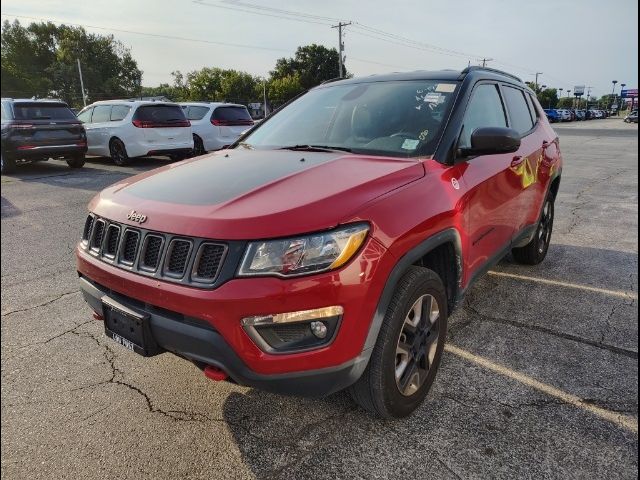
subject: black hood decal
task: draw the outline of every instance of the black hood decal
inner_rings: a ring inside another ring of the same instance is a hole
[[[295,152],[284,150],[255,151],[235,150],[208,156],[176,165],[129,185],[123,188],[127,193],[142,199],[178,204],[195,205],[213,205],[223,203],[286,177],[342,157],[344,153]]]

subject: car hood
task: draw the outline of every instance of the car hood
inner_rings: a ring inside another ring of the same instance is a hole
[[[238,240],[286,236],[326,229],[352,218],[362,205],[386,193],[424,176],[424,168],[421,162],[411,159],[358,155],[339,152],[315,152],[280,150],[261,151],[233,149],[219,152],[173,164],[126,179],[104,190],[93,199],[89,208],[98,215],[119,222],[138,226],[127,218],[132,209],[146,217],[143,228],[176,234],[218,239]]]

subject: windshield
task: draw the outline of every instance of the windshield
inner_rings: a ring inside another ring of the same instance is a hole
[[[327,86],[310,91],[281,110],[242,141],[241,146],[249,148],[275,149],[307,146],[342,149],[358,153],[407,157],[433,154],[439,140],[444,122],[452,105],[457,83],[432,80],[394,81]]]

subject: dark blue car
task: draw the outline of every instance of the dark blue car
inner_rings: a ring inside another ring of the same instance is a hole
[[[544,111],[550,123],[558,122],[561,121],[561,117],[557,110],[553,109],[544,109]]]

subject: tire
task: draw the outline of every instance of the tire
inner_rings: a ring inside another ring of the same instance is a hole
[[[442,355],[446,338],[447,322],[447,299],[444,286],[439,276],[435,272],[422,267],[412,266],[399,282],[389,305],[367,367],[358,381],[349,388],[352,397],[359,405],[372,414],[385,418],[401,418],[409,415],[422,404],[434,380]],[[416,370],[422,375],[416,379],[413,374]],[[423,308],[416,307],[420,301]],[[427,318],[426,312],[431,313]]]
[[[126,166],[130,160],[126,151],[126,148],[123,142],[117,138],[113,138],[109,144],[109,149],[111,158],[114,163],[119,166]]]
[[[77,154],[70,158],[66,159],[66,161],[69,167],[75,169],[81,168],[84,166],[85,162],[85,154]]]
[[[0,155],[0,164],[1,174],[7,174],[14,173],[16,169],[16,163],[14,158],[2,152]]]
[[[549,246],[553,229],[554,211],[554,199],[551,193],[547,197],[543,206],[543,211],[534,236],[529,243],[522,247],[512,249],[512,253],[514,260],[518,263],[528,265],[536,265],[542,262],[546,256]]]
[[[203,155],[206,153],[202,139],[197,135],[193,133],[194,147],[192,152],[192,156],[194,157],[198,156]]]

